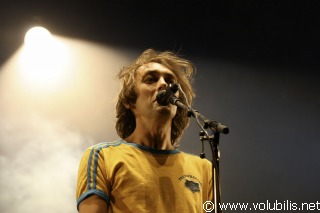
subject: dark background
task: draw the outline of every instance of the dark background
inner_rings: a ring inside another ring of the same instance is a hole
[[[147,48],[178,51],[184,56],[194,62],[198,70],[195,83],[197,94],[194,107],[207,117],[223,123],[230,127],[230,134],[220,136],[222,200],[226,202],[273,202],[277,200],[282,203],[287,200],[297,203],[319,201],[320,193],[319,180],[320,176],[319,137],[320,98],[319,91],[319,39],[320,35],[318,14],[320,9],[318,1],[189,1],[116,1],[87,1],[32,1],[1,3],[0,16],[1,36],[0,59],[3,64],[17,49],[23,42],[23,38],[27,29],[36,23],[48,28],[52,33],[68,37],[83,39],[134,51],[138,53]],[[198,137],[198,128],[193,120],[183,138],[181,149],[196,154],[200,153],[200,145]],[[207,158],[210,159],[210,151],[206,149]]]
[[[20,44],[23,39],[24,33],[31,25],[40,24],[49,28],[52,33],[116,45],[141,49],[152,47],[159,49],[181,50],[185,55],[224,58],[243,62],[256,63],[260,62],[267,65],[281,65],[293,67],[317,68],[317,55],[319,47],[319,21],[318,17],[319,3],[312,1],[297,2],[289,1],[203,1],[196,2],[192,1],[108,1],[104,0],[84,1],[51,1],[13,1],[1,3],[1,61],[9,56]]]

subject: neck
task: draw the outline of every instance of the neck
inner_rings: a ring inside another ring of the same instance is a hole
[[[149,120],[145,121],[141,119],[137,119],[136,122],[136,127],[134,131],[129,137],[125,138],[126,141],[131,142],[152,148],[162,150],[170,150],[174,149],[173,145],[171,143],[171,121],[169,122],[160,122],[158,119],[153,122]]]

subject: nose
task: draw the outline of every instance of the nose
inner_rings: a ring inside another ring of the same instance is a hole
[[[165,90],[168,86],[168,84],[163,77],[160,77],[158,83],[158,90],[160,91],[161,90]]]

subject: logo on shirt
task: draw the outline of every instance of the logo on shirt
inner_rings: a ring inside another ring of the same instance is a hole
[[[202,185],[202,184],[197,177],[196,177],[192,175],[184,175],[180,177],[179,176],[179,181],[185,180],[184,181],[184,183],[185,187],[194,193],[196,192],[200,192],[200,185]]]
[[[194,181],[190,181],[186,179],[185,182],[185,186],[190,190],[193,192],[200,192],[200,190],[199,183],[193,182]]]

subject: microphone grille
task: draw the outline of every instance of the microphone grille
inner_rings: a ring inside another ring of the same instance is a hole
[[[177,92],[179,88],[179,84],[177,83],[172,83],[174,84],[170,84],[169,87],[170,87],[172,92],[173,92],[173,94]]]

